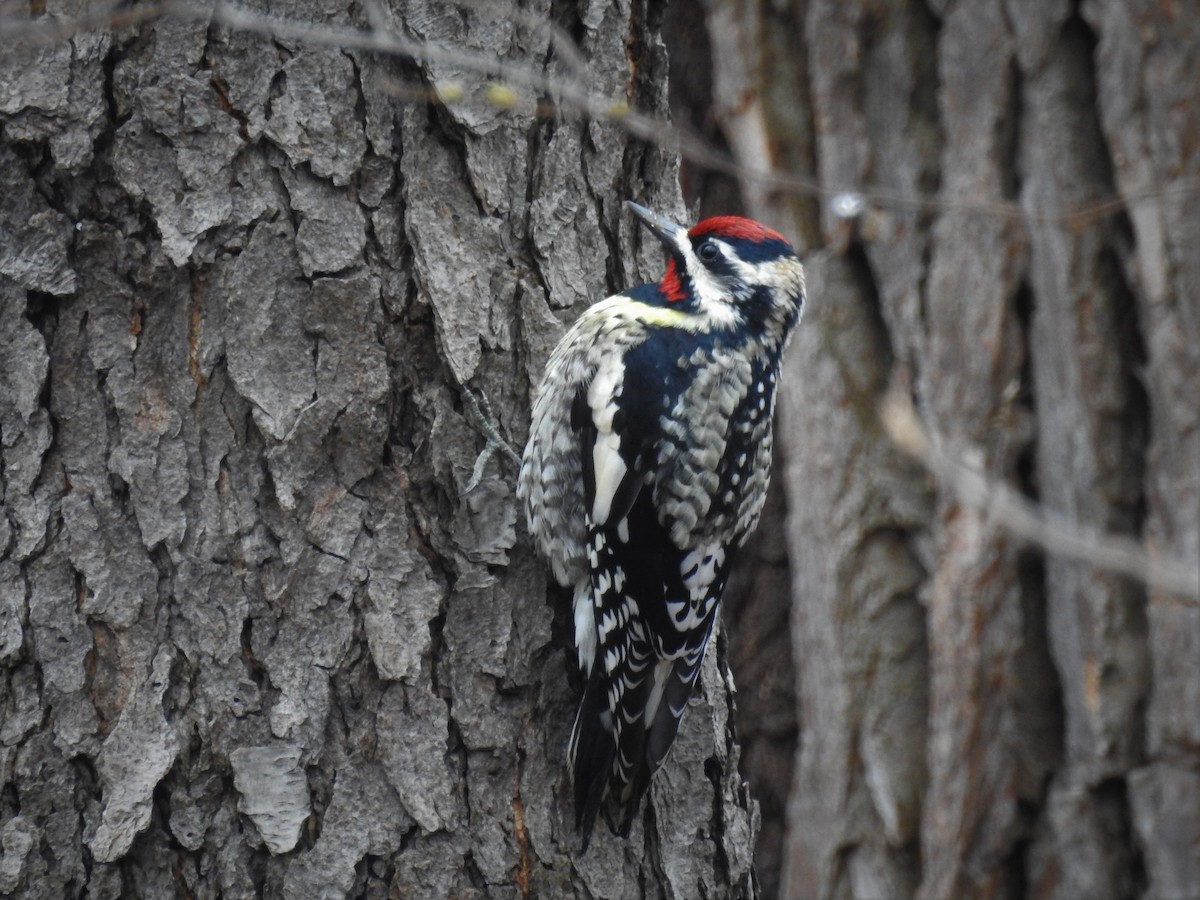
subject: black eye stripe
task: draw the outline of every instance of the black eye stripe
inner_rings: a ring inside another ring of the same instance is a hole
[[[698,256],[704,261],[709,262],[716,260],[720,257],[720,251],[715,242],[710,240],[702,242],[697,249]]]

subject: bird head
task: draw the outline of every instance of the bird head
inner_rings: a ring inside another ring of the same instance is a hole
[[[781,234],[754,220],[731,215],[705,219],[689,230],[629,200],[626,205],[669,251],[667,270],[659,284],[660,293],[669,305],[704,318],[705,330],[778,325],[787,333],[797,321],[804,297],[803,268],[791,244]]]

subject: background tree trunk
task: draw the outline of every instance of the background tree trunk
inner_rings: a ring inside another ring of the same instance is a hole
[[[1200,113],[1195,102],[1200,15],[1195,8],[1108,0],[1062,2],[845,4],[831,0],[769,4],[750,1],[711,7],[712,95],[719,130],[744,166],[808,176],[808,183],[742,178],[746,208],[824,252],[807,258],[811,301],[781,390],[790,591],[800,735],[783,856],[785,897],[1194,897],[1200,883],[1200,612],[1196,600],[1016,541],[994,505],[971,503],[898,451],[886,433],[878,409],[889,387],[911,397],[933,445],[1042,504],[1077,533],[1129,535],[1145,546],[1153,567],[1175,565],[1193,585],[1200,562],[1200,272]]]
[[[603,294],[653,276],[660,252],[642,244],[619,202],[633,196],[669,214],[682,214],[675,158],[630,138],[618,123],[547,114],[561,83],[665,118],[667,65],[657,3],[534,2],[518,9],[415,1],[383,5],[303,0],[269,4],[274,33],[211,22],[186,5],[161,18],[134,7],[122,27],[73,27],[95,4],[49,0],[0,34],[0,427],[5,514],[0,519],[0,894],[20,896],[369,897],[517,896],[676,897],[751,895],[756,812],[738,775],[729,686],[713,656],[669,763],[652,786],[652,810],[627,842],[603,835],[578,859],[563,754],[577,694],[564,597],[527,546],[510,464],[496,456],[476,489],[464,495],[484,439],[464,408],[464,384],[489,400],[504,434],[521,444],[534,384],[565,321]],[[368,33],[368,15],[410,44],[451,50],[431,57],[375,52],[340,36]],[[472,60],[511,61],[546,89],[499,88]]]
[[[730,685],[716,659],[632,841],[599,840],[577,861],[562,756],[576,696],[565,605],[525,541],[509,462],[494,456],[476,490],[463,494],[484,442],[462,386],[485,397],[512,443],[523,440],[531,390],[564,323],[604,293],[653,276],[661,263],[619,208],[631,196],[683,218],[668,128],[661,149],[627,136],[631,121],[577,118],[580,93],[666,121],[668,37],[674,106],[714,151],[728,147],[741,172],[684,167],[684,198],[703,214],[743,208],[789,233],[807,253],[810,302],[787,366],[775,496],[724,603],[748,779],[764,805],[757,859],[765,894],[793,897],[1193,897],[1200,880],[1200,606],[1192,599],[1017,540],[997,503],[980,505],[897,448],[879,413],[885,395],[911,399],[932,446],[1041,504],[1079,533],[1130,535],[1161,565],[1200,566],[1200,167],[1196,9],[1120,1],[848,4],[827,0],[678,4],[538,2],[523,6],[293,1],[264,7],[272,19],[211,22],[192,3],[161,19],[135,6],[119,28],[71,26],[96,4],[50,0],[0,24],[0,686],[0,893],[22,896],[716,896],[750,894],[758,812],[741,784]],[[390,49],[367,46],[371,21],[396,35]]]

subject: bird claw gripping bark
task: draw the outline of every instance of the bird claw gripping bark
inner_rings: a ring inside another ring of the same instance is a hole
[[[465,497],[477,488],[482,478],[487,464],[496,453],[500,452],[517,466],[521,465],[521,455],[501,436],[496,419],[485,396],[481,394],[477,395],[464,385],[460,385],[464,409],[468,419],[484,437],[486,441],[485,447],[476,458],[471,478],[460,494]]]
[[[671,747],[701,666],[735,553],[756,525],[765,500],[771,458],[772,420],[783,352],[798,321],[804,301],[803,268],[792,247],[778,232],[740,216],[709,218],[689,230],[630,202],[630,210],[667,247],[668,263],[662,280],[613,295],[587,309],[554,348],[537,394],[517,487],[533,539],[561,584],[574,588],[575,645],[586,684],[569,743],[577,823],[586,850],[595,819],[602,812],[615,834],[627,835],[651,780]]]

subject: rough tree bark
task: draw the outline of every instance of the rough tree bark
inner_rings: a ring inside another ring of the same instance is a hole
[[[488,399],[505,435],[521,443],[532,387],[561,328],[583,305],[661,266],[620,209],[627,196],[681,214],[675,159],[630,139],[618,124],[547,114],[556,79],[582,79],[592,94],[666,116],[666,66],[658,4],[534,1],[513,12],[488,3],[292,1],[257,6],[286,22],[365,31],[372,14],[407,40],[514,62],[552,80],[545,92],[501,90],[452,55],[432,61],[213,24],[194,12],[109,27],[70,28],[72,17],[96,12],[81,0],[47,0],[0,39],[0,462],[4,495],[0,546],[0,893],[17,896],[374,897],[516,896],[679,897],[751,895],[756,813],[737,772],[729,687],[714,657],[645,817],[628,842],[599,835],[587,857],[578,859],[562,763],[576,695],[564,602],[525,542],[509,463],[496,456],[476,490],[463,495],[484,439],[464,409],[464,384]],[[58,22],[67,35],[48,42],[29,32]]]
[[[815,189],[792,193],[747,177],[746,205],[817,249],[809,258],[810,305],[780,394],[801,736],[786,840],[783,894],[795,897],[900,897],[1193,898],[1200,886],[1200,605],[1178,595],[1018,543],[988,509],[975,507],[900,453],[884,432],[877,409],[890,385],[912,396],[926,431],[951,453],[1025,493],[1081,531],[1133,536],[1157,559],[1200,568],[1200,274],[1200,111],[1195,102],[1200,16],[1195,7],[1123,1],[846,4],[830,0],[774,4],[749,1],[710,9],[717,115],[736,154],[746,165],[809,175]],[[864,210],[847,218],[827,201],[843,191]]]

